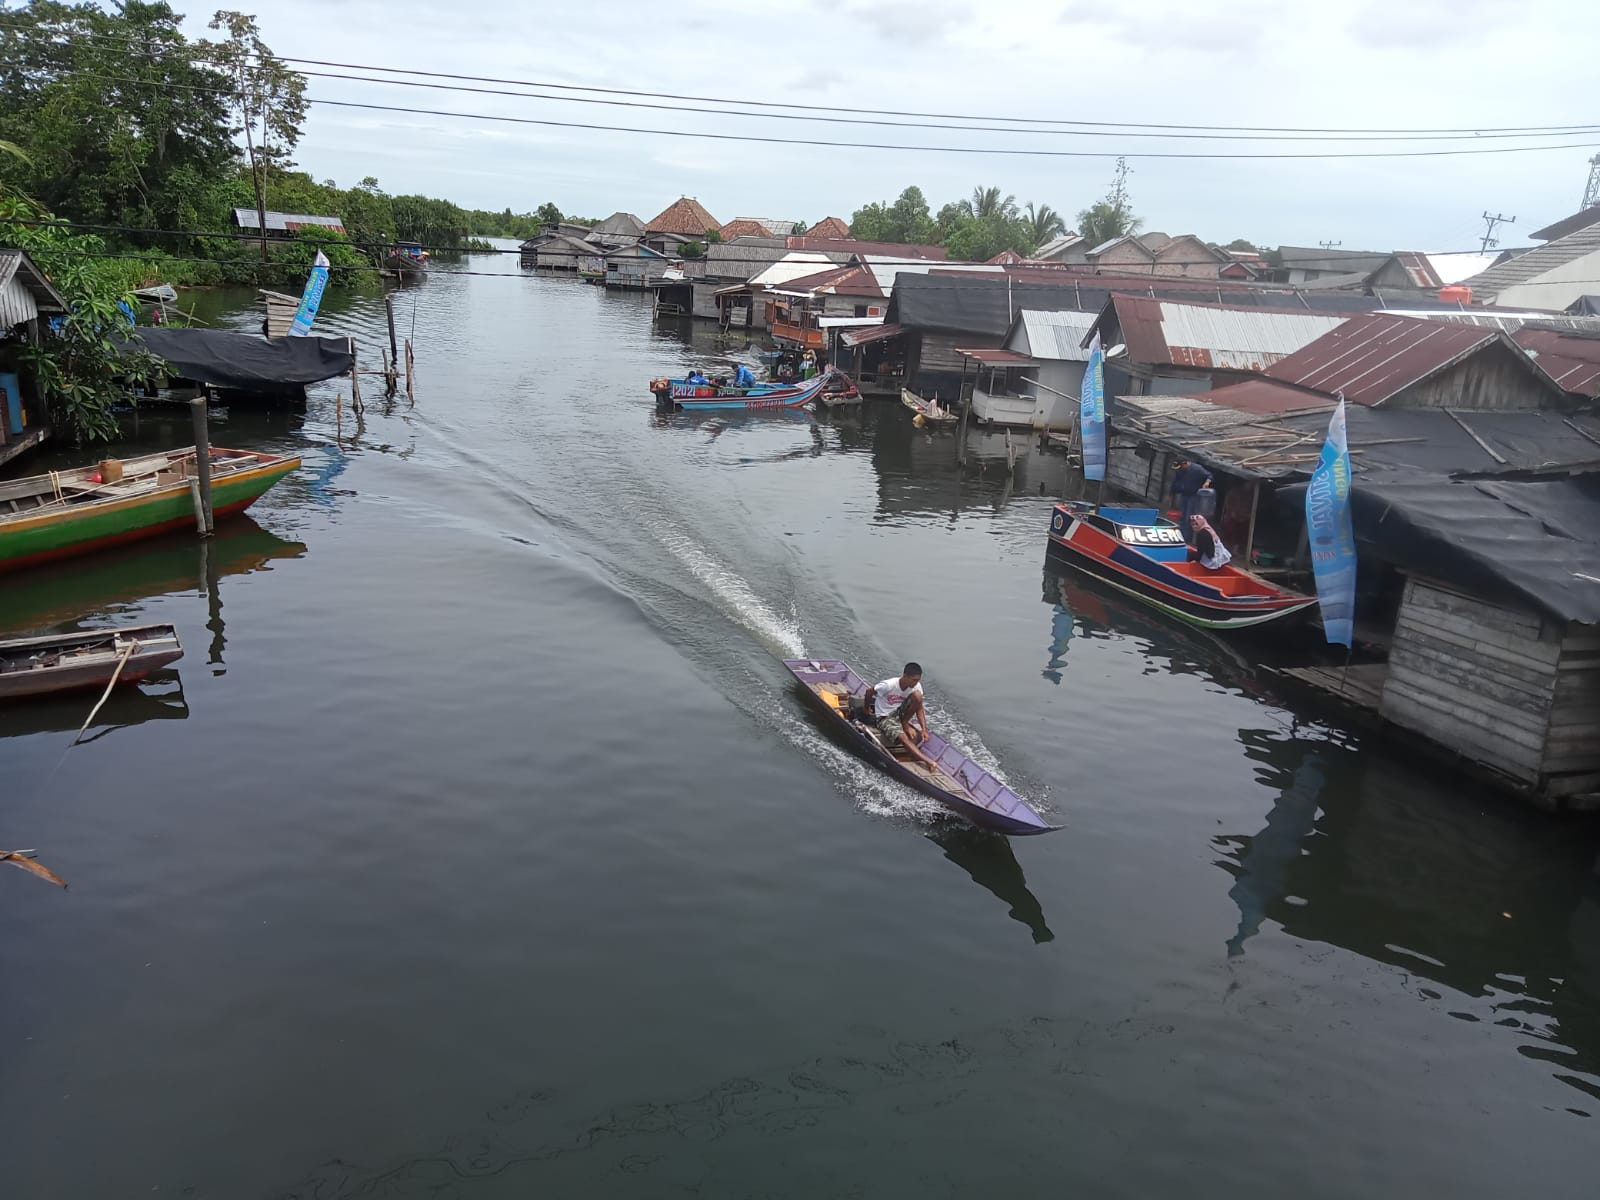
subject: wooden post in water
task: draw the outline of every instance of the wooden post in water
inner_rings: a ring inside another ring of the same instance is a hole
[[[414,407],[414,360],[412,344],[409,338],[405,340],[405,361],[406,391],[409,404]]]
[[[211,536],[214,526],[214,517],[212,501],[212,486],[206,392],[202,392],[190,401],[194,428],[198,503],[197,526],[201,536]]]
[[[1244,560],[1247,566],[1252,562],[1253,542],[1257,519],[1260,491],[1260,480],[1254,480],[1252,486],[1252,496],[1246,543],[1244,549]]]
[[[350,371],[350,377],[352,388],[352,412],[358,415],[363,411],[363,407],[360,394],[358,364],[355,356],[356,352],[353,338],[348,338],[347,342],[352,356],[352,365]]]
[[[391,361],[398,362],[399,357],[397,347],[393,305],[393,293],[389,292],[385,294],[385,304],[389,343],[389,355]]]

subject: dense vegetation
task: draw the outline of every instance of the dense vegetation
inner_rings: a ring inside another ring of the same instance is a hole
[[[372,177],[346,188],[295,169],[292,157],[306,113],[305,81],[264,46],[252,16],[220,10],[210,24],[216,39],[188,40],[169,4],[130,0],[107,12],[96,5],[39,0],[25,8],[0,10],[0,137],[22,150],[25,156],[0,155],[0,183],[59,221],[102,236],[95,253],[125,255],[135,282],[234,283],[298,286],[317,247],[333,262],[336,287],[372,278],[370,270],[396,240],[415,241],[448,253],[484,236],[529,236],[547,214],[475,211],[422,195],[388,195]],[[233,209],[256,209],[258,178],[268,210],[341,216],[346,236],[317,232],[269,249],[267,256],[233,224]]]

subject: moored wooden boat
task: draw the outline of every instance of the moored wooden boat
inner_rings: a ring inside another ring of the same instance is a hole
[[[1213,569],[1188,560],[1188,548],[1177,525],[1160,517],[1154,508],[1095,506],[1079,501],[1054,506],[1048,544],[1068,561],[1131,596],[1187,622],[1210,629],[1238,629],[1302,613],[1316,603],[1316,597],[1286,589],[1230,564]]]
[[[196,524],[195,503],[196,458],[193,446],[120,461],[121,478],[105,481],[99,467],[89,467],[0,483],[0,573]],[[210,451],[213,514],[218,520],[245,510],[279,479],[301,465],[300,458],[214,447]]]
[[[830,373],[823,373],[800,385],[761,389],[710,388],[715,394],[708,396],[696,395],[703,385],[676,385],[667,380],[653,380],[651,387],[661,407],[700,411],[729,411],[798,408],[810,403],[820,396],[831,378]]]
[[[953,424],[959,419],[958,414],[938,404],[936,400],[931,400],[920,397],[908,389],[902,389],[902,403],[909,409],[923,418],[925,422],[932,424],[947,425]]]
[[[862,397],[853,380],[843,372],[836,370],[833,374],[833,382],[826,387],[820,397],[822,403],[831,408],[862,403]]]
[[[792,659],[783,662],[805,690],[865,756],[900,781],[929,796],[977,826],[1009,835],[1033,835],[1057,829],[1017,794],[938,735],[931,733],[921,749],[941,767],[937,774],[903,750],[897,755],[884,746],[875,727],[857,718],[868,684],[843,661],[826,659],[810,660]]]
[[[105,687],[114,677],[119,684],[133,683],[183,657],[175,628],[170,625],[152,625],[132,628],[99,630],[69,634],[55,634],[22,639],[0,640],[0,701],[95,687]]]

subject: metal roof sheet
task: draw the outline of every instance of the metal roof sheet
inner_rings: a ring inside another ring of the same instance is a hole
[[[815,252],[789,251],[784,257],[768,266],[749,280],[751,285],[765,287],[783,286],[794,280],[817,274],[822,269],[835,264],[827,255]]]
[[[1043,310],[1025,309],[1020,312],[1007,341],[1008,348],[1017,348],[1012,345],[1019,330],[1025,335],[1028,353],[1037,360],[1088,362],[1090,352],[1082,343],[1096,321],[1097,313],[1069,310]]]
[[[1034,360],[1029,355],[1006,349],[986,348],[965,349],[957,348],[956,352],[963,357],[991,366],[1018,366],[1031,364]]]
[[[1528,236],[1546,241],[1558,239],[1578,230],[1600,222],[1600,205],[1594,205],[1532,233]]]
[[[903,325],[886,322],[878,326],[859,331],[841,334],[841,341],[848,346],[857,346],[894,337],[904,332]]]
[[[341,217],[288,213],[266,210],[265,217],[267,231],[292,232],[304,226],[328,228],[341,232],[345,232]],[[235,223],[242,229],[260,229],[260,218],[254,208],[234,208],[233,213]]]
[[[1112,301],[1129,351],[1135,363],[1259,371],[1300,349],[1344,323],[1340,314],[1261,310],[1179,302],[1162,299],[1117,296]]]
[[[1542,246],[1519,254],[1484,271],[1460,281],[1473,291],[1475,299],[1482,301],[1493,300],[1500,293],[1518,284],[1525,283],[1556,270],[1570,262],[1600,250],[1600,223],[1594,223]]]
[[[1600,394],[1600,335],[1567,333],[1559,329],[1525,327],[1513,333],[1512,337],[1565,392],[1585,398],[1594,398]]]
[[[1398,316],[1388,313],[1369,313],[1343,323],[1339,328],[1266,369],[1269,377],[1331,394],[1341,392],[1353,403],[1374,406],[1495,341],[1510,341],[1503,332],[1479,326]]]
[[[26,252],[19,249],[0,249],[0,328],[9,328],[33,319],[37,316],[63,314],[68,311],[67,304]]]

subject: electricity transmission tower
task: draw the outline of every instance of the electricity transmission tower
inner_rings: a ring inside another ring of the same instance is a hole
[[[1580,211],[1600,204],[1600,153],[1590,159],[1590,170]]]

